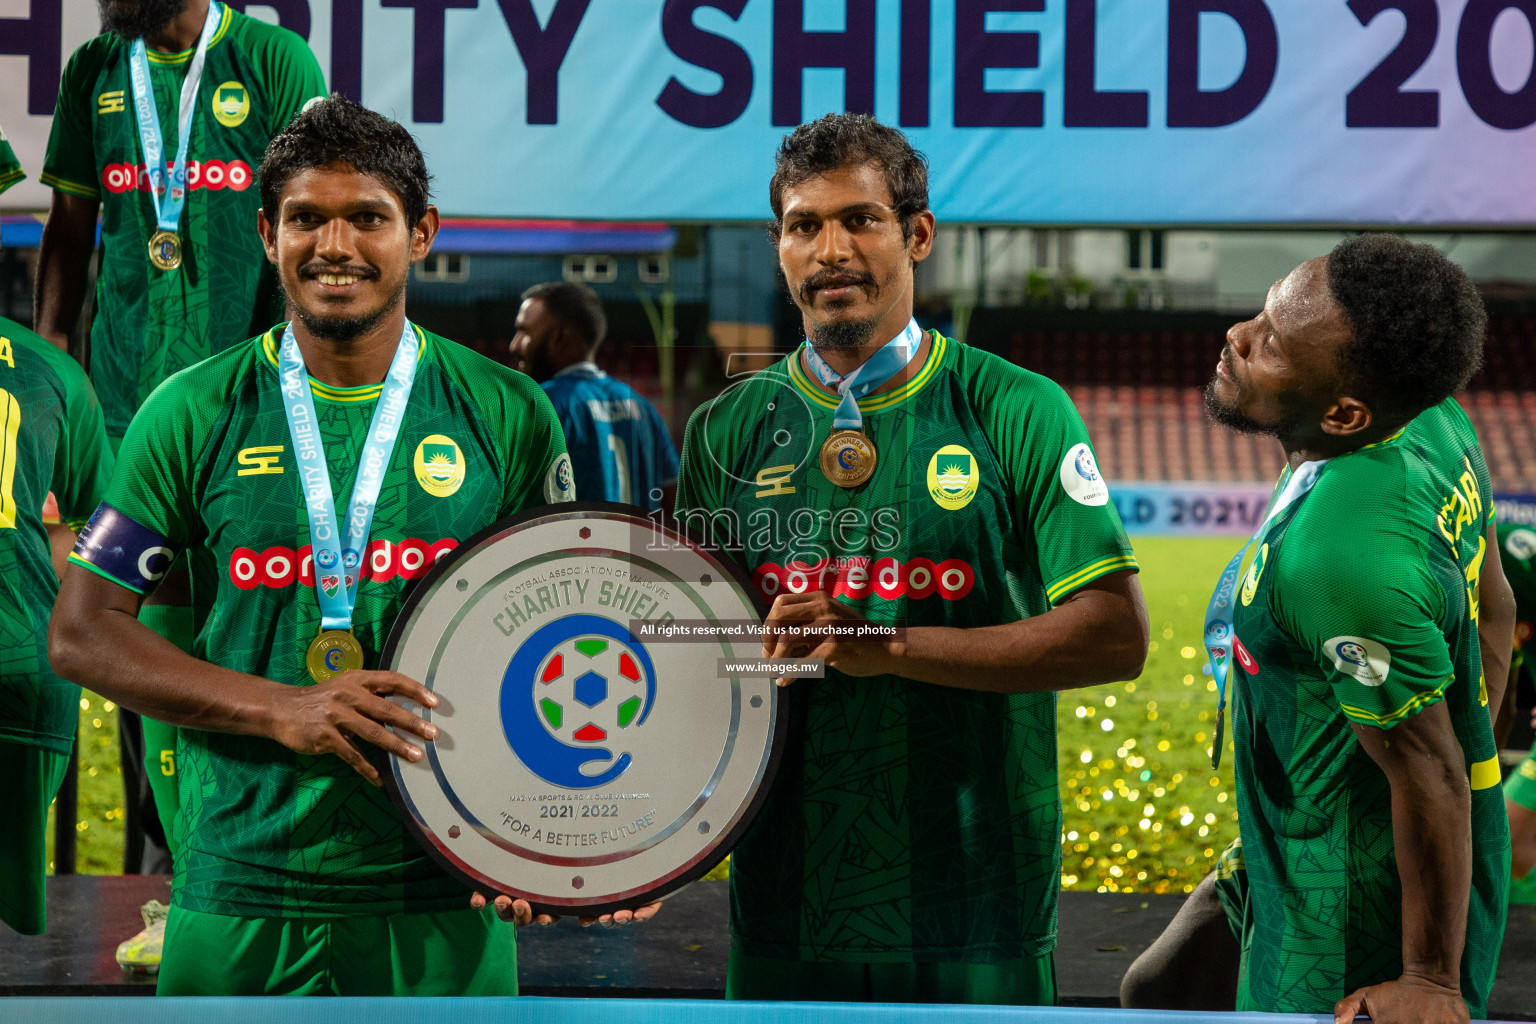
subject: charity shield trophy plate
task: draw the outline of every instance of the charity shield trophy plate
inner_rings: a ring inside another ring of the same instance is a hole
[[[726,673],[725,662],[759,658],[762,605],[744,572],[678,530],[634,514],[634,508],[603,503],[548,506],[500,521],[445,555],[409,596],[382,652],[381,665],[420,681],[440,699],[431,710],[407,705],[440,729],[417,763],[391,757],[384,781],[414,836],[443,866],[479,891],[510,894],[551,913],[600,913],[644,904],[678,889],[723,859],[764,800],[785,736],[785,709],[771,678]]]

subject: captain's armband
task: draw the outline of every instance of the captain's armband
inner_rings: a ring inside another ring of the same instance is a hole
[[[151,593],[172,565],[180,551],[170,541],[103,502],[82,529],[68,560],[141,595]]]

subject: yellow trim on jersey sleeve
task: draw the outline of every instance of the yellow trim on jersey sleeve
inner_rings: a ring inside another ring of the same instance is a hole
[[[100,194],[98,189],[63,179],[49,173],[45,172],[40,175],[39,182],[44,185],[66,193],[99,200]]]
[[[1385,715],[1379,715],[1366,709],[1356,707],[1340,702],[1340,706],[1347,716],[1361,723],[1385,728],[1389,728],[1437,700],[1442,698],[1445,688],[1456,678],[1452,676],[1446,679],[1434,690],[1416,694],[1397,709]]]
[[[1053,604],[1068,593],[1106,574],[1125,569],[1140,569],[1133,554],[1121,554],[1095,562],[1046,588],[1048,600]]]
[[[146,50],[146,55],[150,63],[161,65],[175,65],[189,62],[195,51],[196,47],[172,54],[161,53],[151,50]],[[229,29],[232,19],[232,9],[229,5],[224,4],[219,25],[209,43],[210,48],[220,42]]]
[[[146,592],[130,585],[96,566],[87,560],[72,552],[67,557],[68,562],[82,567],[116,584],[137,594],[144,595]]]
[[[901,386],[891,391],[867,397],[858,401],[858,406],[862,413],[878,412],[892,407],[921,391],[933,377],[942,363],[949,341],[942,335],[935,331],[929,332],[934,340],[927,359],[923,366],[913,378]],[[807,377],[800,363],[798,348],[790,357],[789,366],[791,380],[800,392],[815,403],[826,409],[835,409],[838,404],[838,398],[829,395]]]
[[[17,167],[9,171],[0,174],[0,191],[4,190],[10,186],[24,179],[26,175],[22,168]]]

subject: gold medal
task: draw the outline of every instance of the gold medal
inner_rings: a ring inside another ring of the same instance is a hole
[[[351,631],[333,630],[322,630],[308,646],[305,659],[307,669],[315,682],[323,682],[345,671],[364,668],[363,649]]]
[[[178,235],[169,231],[161,230],[152,236],[148,244],[149,260],[159,269],[168,271],[179,267],[182,261],[182,249]]]
[[[873,474],[877,460],[876,449],[866,435],[856,429],[835,430],[822,446],[819,455],[820,466],[825,476],[836,485],[846,488],[856,487],[866,482]]]

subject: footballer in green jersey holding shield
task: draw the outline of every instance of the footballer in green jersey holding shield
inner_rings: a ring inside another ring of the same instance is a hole
[[[1481,362],[1486,317],[1467,275],[1436,250],[1389,235],[1362,235],[1301,266],[1270,289],[1260,316],[1231,328],[1206,400],[1213,419],[1237,430],[1276,435],[1288,462],[1240,587],[1235,565],[1211,604],[1234,610],[1219,638],[1232,636],[1233,725],[1241,841],[1197,889],[1163,937],[1134,965],[1121,991],[1127,1005],[1216,1008],[1223,989],[1242,1011],[1333,1013],[1343,1023],[1363,1012],[1382,1024],[1447,1024],[1484,1016],[1502,939],[1510,852],[1492,724],[1507,677],[1515,607],[1497,557],[1489,475],[1473,428],[1454,398]]]
[[[59,587],[51,554],[53,532],[78,530],[104,496],[112,469],[112,455],[103,429],[101,409],[83,372],[72,359],[17,323],[0,317],[0,775],[9,791],[0,818],[0,920],[25,935],[44,932],[44,883],[47,872],[46,837],[49,807],[64,776],[78,726],[80,687],[58,677],[50,666],[45,645],[47,616]],[[50,490],[55,495],[64,524],[44,525],[41,509]]]
[[[826,678],[789,685],[792,734],[763,812],[733,854],[728,998],[1052,1004],[1061,828],[1054,691],[1137,676],[1147,650],[1147,622],[1130,549],[1079,417],[1061,388],[1037,375],[918,326],[913,318],[913,273],[934,242],[925,161],[899,132],[863,115],[829,115],[786,136],[769,190],[780,263],[809,342],[694,413],[686,434],[678,494],[678,518],[728,549],[772,602],[769,626],[904,624],[904,637],[873,642],[770,637],[764,653],[826,658]]]
[[[419,682],[377,668],[379,651],[409,587],[444,552],[505,514],[572,497],[568,459],[554,410],[534,381],[407,322],[404,291],[411,266],[427,255],[438,226],[422,154],[405,128],[337,96],[309,107],[270,144],[261,167],[260,236],[286,291],[293,320],[175,375],[157,390],[129,427],[112,488],[76,547],[52,625],[50,648],[64,674],[182,731],[182,825],[159,991],[174,994],[514,994],[517,982],[512,932],[411,840],[364,749],[417,760],[436,729],[389,696],[430,707],[437,700]],[[192,656],[177,650],[134,619],[144,593],[174,564],[187,564],[198,631]]]

